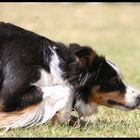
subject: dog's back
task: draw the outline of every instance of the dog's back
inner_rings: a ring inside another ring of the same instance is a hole
[[[0,23],[0,68],[1,72],[0,79],[1,86],[0,93],[0,102],[6,106],[2,109],[5,111],[12,111],[25,107],[25,102],[24,104],[22,100],[26,100],[25,98],[27,95],[23,97],[23,96],[27,90],[35,90],[35,87],[31,86],[28,85],[33,82],[39,78],[39,74],[38,70],[41,66],[42,61],[41,54],[41,47],[38,47],[42,45],[40,36],[16,26],[10,24]],[[28,101],[28,105],[32,104],[39,102],[41,99],[40,95],[37,95],[37,99],[33,98]],[[20,93],[20,96],[17,95]]]

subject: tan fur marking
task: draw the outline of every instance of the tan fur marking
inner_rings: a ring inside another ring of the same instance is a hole
[[[17,118],[25,113],[29,112],[34,109],[39,105],[37,104],[38,105],[33,105],[24,109],[19,111],[9,112],[0,112],[0,128],[3,124],[4,125],[8,122]]]
[[[102,93],[101,92],[99,93],[98,91],[100,87],[98,86],[97,86],[92,89],[92,93],[88,100],[89,103],[93,102],[97,104],[102,105],[109,106],[109,107],[112,105],[108,104],[107,100],[108,101],[109,100],[113,100],[120,103],[125,104],[123,105],[127,104],[127,101],[125,99],[124,94],[119,92],[119,91],[114,92]]]

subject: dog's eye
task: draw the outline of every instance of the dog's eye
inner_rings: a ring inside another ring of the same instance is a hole
[[[116,78],[115,80],[111,80],[110,84],[113,86],[117,85],[119,82]]]

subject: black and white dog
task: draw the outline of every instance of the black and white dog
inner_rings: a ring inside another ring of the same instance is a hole
[[[88,46],[81,46],[74,43],[67,46],[62,43],[53,41],[47,38],[9,23],[0,22],[0,128],[12,128],[29,126],[38,125],[54,118],[59,121],[62,122],[69,120],[73,106],[80,116],[89,116],[96,112],[99,105],[102,105],[123,110],[131,110],[139,107],[140,101],[140,93],[135,89],[123,83],[121,74],[119,70],[115,65],[108,61],[102,56],[100,56]]]

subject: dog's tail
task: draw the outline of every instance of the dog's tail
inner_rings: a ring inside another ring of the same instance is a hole
[[[55,114],[57,110],[55,106],[55,105],[47,103],[48,102],[42,101],[40,104],[31,106],[26,108],[26,109],[20,111],[10,112],[0,112],[0,129],[4,128],[8,129],[6,128],[13,128],[26,127],[30,127],[34,125],[38,125],[43,123],[51,119],[52,119],[52,118]]]

